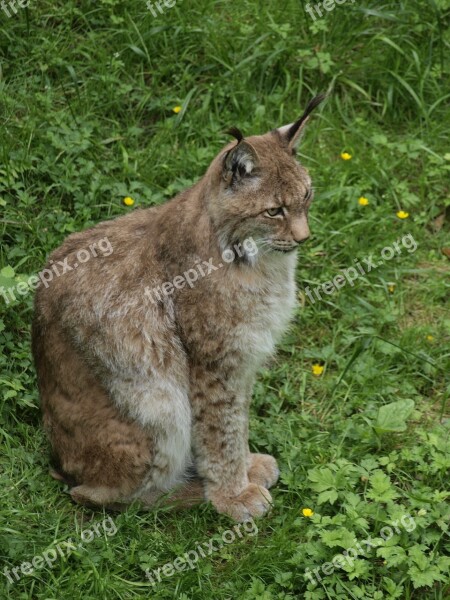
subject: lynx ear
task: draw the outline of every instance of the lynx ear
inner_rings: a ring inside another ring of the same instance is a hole
[[[226,153],[223,163],[223,177],[231,182],[233,180],[239,180],[252,173],[252,172],[258,163],[258,157],[256,151],[251,144],[244,140],[242,133],[237,128],[233,128],[227,132],[231,134],[239,140],[236,145]]]
[[[298,146],[304,132],[305,126],[310,117],[310,113],[326,98],[326,94],[319,94],[309,102],[303,114],[296,122],[278,129],[278,131],[282,138],[284,143],[287,144],[289,150],[294,151]]]

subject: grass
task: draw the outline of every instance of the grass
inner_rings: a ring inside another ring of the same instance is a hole
[[[71,232],[140,207],[161,203],[199,178],[226,139],[223,131],[234,124],[247,133],[262,132],[294,120],[314,92],[331,90],[327,104],[314,116],[301,148],[300,160],[310,169],[317,191],[310,217],[313,238],[302,250],[298,267],[299,308],[292,328],[271,363],[261,373],[255,389],[251,423],[251,448],[276,455],[282,470],[271,515],[257,522],[258,535],[245,535],[198,561],[196,567],[165,578],[152,587],[144,569],[157,569],[233,527],[207,505],[182,513],[164,510],[140,514],[133,508],[112,518],[118,531],[110,536],[105,529],[82,547],[10,583],[0,570],[1,599],[235,599],[448,599],[450,423],[448,413],[450,340],[448,234],[450,153],[449,1],[423,0],[344,3],[314,22],[305,11],[306,3],[291,0],[178,2],[155,19],[142,0],[59,1],[32,2],[9,19],[0,11],[1,42],[0,284],[9,289],[41,269],[46,255]],[[70,540],[78,546],[83,531],[101,523],[106,516],[71,504],[65,489],[48,477],[48,447],[40,425],[39,403],[30,353],[31,292],[7,304],[0,295],[0,414],[1,452],[0,557],[10,570]],[[373,254],[377,258],[397,241],[402,252],[314,304],[305,293]],[[379,545],[325,576],[322,566],[370,535]],[[320,582],[312,583],[303,572],[319,567]],[[400,241],[410,234],[418,248],[412,253]],[[123,205],[125,195],[136,199],[133,209]],[[312,365],[324,366],[321,376],[313,376]],[[392,527],[392,537],[384,540],[382,527]],[[360,195],[370,199],[366,207],[357,203]],[[400,209],[410,214],[405,220],[395,216]],[[312,508],[314,516],[304,517],[301,509]],[[344,151],[353,155],[350,161],[339,158]],[[171,110],[177,104],[184,108],[177,116]]]

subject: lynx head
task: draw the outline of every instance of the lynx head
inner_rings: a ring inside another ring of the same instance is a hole
[[[294,250],[309,237],[308,212],[313,196],[311,180],[306,169],[298,163],[295,157],[296,150],[311,112],[325,97],[321,95],[311,100],[304,113],[296,122],[260,135],[246,138],[235,128],[229,131],[238,140],[225,147],[212,163],[207,175],[209,186],[209,213],[223,249],[251,237],[256,243],[261,253],[287,253]]]

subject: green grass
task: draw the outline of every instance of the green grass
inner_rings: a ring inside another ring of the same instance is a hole
[[[159,568],[233,526],[206,505],[183,513],[163,510],[140,514],[133,508],[113,518],[118,533],[100,535],[81,549],[9,584],[2,566],[15,567],[70,539],[78,545],[82,531],[102,521],[105,516],[73,505],[63,487],[48,477],[48,448],[41,426],[35,377],[30,356],[31,293],[7,305],[0,295],[0,467],[0,597],[8,599],[237,599],[449,599],[449,392],[450,320],[448,299],[450,264],[442,249],[450,246],[448,229],[450,164],[449,0],[359,1],[338,6],[315,23],[295,0],[181,2],[155,19],[141,0],[31,1],[29,7],[8,19],[0,9],[1,102],[0,217],[0,286],[12,286],[40,270],[46,257],[69,233],[134,209],[123,206],[123,196],[133,196],[137,207],[161,203],[197,179],[226,140],[225,130],[234,124],[247,133],[259,133],[293,121],[315,92],[331,90],[327,104],[311,119],[299,159],[310,169],[317,191],[309,219],[314,238],[301,249],[298,272],[300,306],[292,328],[272,362],[262,371],[255,389],[251,423],[251,448],[276,455],[282,470],[271,515],[257,522],[258,534],[240,538],[197,563],[197,568],[165,578],[153,588],[143,571]],[[410,235],[419,244],[415,253],[404,250],[388,262],[313,304],[303,292],[335,277],[340,271]],[[303,575],[370,535],[380,546],[312,584]],[[407,514],[414,519],[415,528],[402,526],[384,543],[379,531]],[[312,375],[312,364],[324,365],[321,376]],[[300,513],[305,506],[316,513],[310,519]],[[353,154],[348,162],[339,158],[343,150]],[[410,213],[403,221],[395,215],[401,209]],[[368,206],[358,205],[360,195],[369,198]],[[176,104],[184,107],[179,115],[171,111]]]

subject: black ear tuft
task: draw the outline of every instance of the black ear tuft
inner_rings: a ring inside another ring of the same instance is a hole
[[[235,127],[232,127],[226,131],[227,134],[231,135],[237,139],[238,143],[238,144],[244,139],[244,135],[242,133],[239,129]]]
[[[289,129],[286,133],[287,142],[291,142],[295,137],[298,132],[309,117],[310,113],[326,98],[326,94],[319,94],[312,99],[308,104],[303,114]]]

